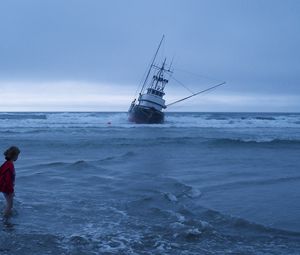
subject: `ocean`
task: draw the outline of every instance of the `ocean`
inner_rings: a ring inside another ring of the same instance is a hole
[[[0,227],[0,255],[66,254],[213,254],[300,254],[300,114],[292,113],[166,113],[166,124],[140,125],[128,123],[126,113],[69,112],[51,113],[28,113],[0,113],[0,148],[3,152],[9,145],[16,145],[22,150],[19,159],[15,164],[16,172],[16,191],[13,215],[10,219],[2,219]],[[0,209],[4,209],[4,198],[0,197]]]

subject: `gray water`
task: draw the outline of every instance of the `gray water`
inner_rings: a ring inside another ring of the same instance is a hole
[[[126,113],[0,113],[0,150],[12,145],[18,145],[22,152],[15,165],[17,174],[16,183],[15,209],[11,218],[2,220],[0,230],[0,254],[160,254],[300,254],[300,173],[300,114],[268,113],[167,113],[165,125],[137,125],[128,123]],[[2,197],[0,209],[5,205]]]

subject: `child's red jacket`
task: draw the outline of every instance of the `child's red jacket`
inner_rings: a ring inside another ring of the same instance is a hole
[[[10,161],[6,161],[0,168],[0,192],[8,193],[14,193],[15,172],[14,165],[11,161]]]

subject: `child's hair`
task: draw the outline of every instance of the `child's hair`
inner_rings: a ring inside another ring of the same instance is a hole
[[[5,159],[7,160],[11,160],[15,158],[15,157],[19,155],[20,151],[20,149],[19,148],[15,146],[11,146],[11,147],[7,149],[4,153]]]

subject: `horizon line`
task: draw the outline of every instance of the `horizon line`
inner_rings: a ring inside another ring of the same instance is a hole
[[[288,113],[296,114],[300,114],[300,111],[164,111],[164,113],[280,113],[284,114],[285,113],[290,114]],[[61,110],[57,111],[52,111],[48,110],[44,111],[1,111],[0,109],[0,113],[128,113],[128,111],[71,111],[65,111]]]

